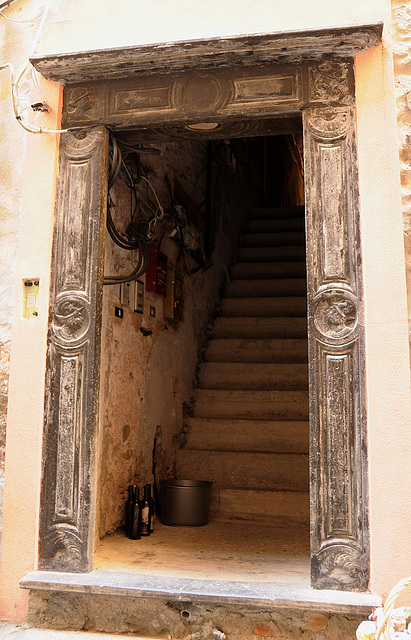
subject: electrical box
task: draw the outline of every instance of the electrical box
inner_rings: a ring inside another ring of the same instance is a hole
[[[167,290],[167,256],[155,248],[150,248],[150,261],[148,269],[146,273],[146,291],[149,292],[154,293],[165,298]]]
[[[120,303],[125,306],[128,306],[132,297],[133,293],[134,294],[133,288],[134,283],[132,282],[128,282],[120,284]]]
[[[29,319],[29,318],[38,317],[38,300],[39,282],[39,278],[24,278],[23,281],[23,317]]]
[[[133,309],[135,313],[143,314],[144,310],[144,282],[136,279],[135,283],[134,294],[134,305]]]
[[[163,312],[164,318],[172,319],[181,322],[183,319],[183,279],[177,276],[175,267],[170,267],[167,272],[167,294],[164,301]]]

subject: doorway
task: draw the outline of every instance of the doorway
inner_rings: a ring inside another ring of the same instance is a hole
[[[152,250],[167,256],[167,268],[182,280],[184,309],[179,318],[167,317],[167,301],[162,294],[151,290],[146,273],[139,278],[145,292],[144,309],[134,309],[134,294],[128,283],[107,285],[104,291],[102,340],[100,486],[98,506],[98,544],[93,567],[98,570],[125,570],[139,573],[220,577],[226,580],[296,582],[309,586],[308,411],[308,383],[306,329],[302,136],[299,131],[287,135],[217,140],[179,139],[145,144],[133,169],[130,156],[111,195],[113,220],[123,238],[144,223],[150,229]],[[211,479],[214,483],[209,524],[202,529],[165,527],[158,522],[153,537],[135,542],[126,539],[123,530],[127,485],[152,483],[173,475],[194,479]],[[202,246],[214,249],[196,262],[180,251],[180,239],[169,220],[173,209],[200,233]],[[137,255],[120,249],[107,237],[105,274],[132,273]],[[139,171],[141,176],[134,192],[125,182]],[[211,418],[199,405],[210,404],[209,395],[216,411]],[[289,394],[290,400],[286,407],[275,397]],[[230,311],[229,304],[242,305],[241,310]],[[238,409],[246,396],[251,405]],[[134,149],[142,143],[133,135]]]
[[[111,81],[109,94],[104,81],[86,91],[102,91],[99,109],[105,103],[105,121],[150,137],[153,132],[162,140],[197,125],[216,124],[215,138],[244,136],[265,127],[265,133],[278,133],[285,121],[303,116],[306,210],[307,279],[309,338],[310,399],[311,585],[318,588],[366,591],[369,573],[364,330],[358,319],[362,301],[361,253],[352,66],[351,60],[316,59],[295,65],[295,59],[283,66],[265,62],[263,66],[218,68],[200,75],[182,70],[180,74],[155,76],[160,84],[155,85],[152,75]],[[40,527],[40,568],[88,572],[91,567],[95,499],[96,401],[98,394],[101,260],[105,212],[100,207],[105,201],[108,138],[106,128],[99,126],[88,132],[69,134],[62,139],[53,262],[54,273],[51,300],[51,323]],[[72,102],[79,86],[68,86],[65,91],[66,118],[71,122],[89,123],[95,110],[86,113]],[[64,258],[68,259],[70,269],[63,270]]]

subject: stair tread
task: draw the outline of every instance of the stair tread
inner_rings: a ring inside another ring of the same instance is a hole
[[[259,521],[266,521],[279,520],[291,522],[309,523],[309,491],[268,490],[259,488],[229,488],[214,486],[211,493],[210,513],[212,517]]]
[[[251,450],[275,453],[308,453],[309,431],[309,420],[304,421],[290,420],[245,420],[197,418],[192,417],[187,422],[186,444],[183,448],[192,450],[247,451]]]
[[[227,362],[272,363],[277,362],[306,362],[308,358],[307,345],[306,339],[302,338],[213,338],[209,341],[205,356],[207,361],[212,362],[220,361]]]
[[[244,233],[239,236],[239,247],[274,247],[287,245],[288,246],[296,246],[305,244],[305,235],[303,231],[271,231],[262,233],[258,232]]]
[[[262,316],[253,317],[233,316],[219,316],[215,321],[213,327],[213,338],[284,338],[288,337],[293,338],[306,338],[307,334],[307,322],[305,317],[291,316],[292,317]]]
[[[271,232],[274,231],[304,231],[305,225],[305,217],[298,217],[296,218],[292,218],[258,219],[258,218],[250,220],[248,226],[244,231],[244,233],[264,232],[267,231]]]
[[[195,478],[199,480],[212,480],[219,486],[230,488],[257,488],[305,491],[308,485],[308,455],[291,453],[262,453],[209,451],[207,452],[182,449],[177,451],[176,462],[177,477]]]
[[[264,246],[260,247],[240,247],[238,253],[239,261],[249,262],[282,261],[293,261],[305,260],[305,246],[302,244],[299,245]]]
[[[249,418],[282,420],[280,419],[301,420],[307,420],[309,415],[308,408],[308,391],[302,390],[239,390],[235,389],[223,390],[197,389],[195,394],[194,417],[205,418]]]
[[[265,261],[245,262],[237,261],[231,268],[232,279],[252,279],[259,278],[261,279],[288,278],[300,277],[305,278],[306,269],[305,260],[291,261],[278,261],[273,262]]]
[[[307,301],[305,296],[278,296],[274,297],[270,297],[226,298],[222,300],[220,315],[225,317],[230,316],[257,317],[272,317],[276,316],[287,317],[306,317]]]
[[[306,295],[306,282],[305,278],[294,278],[256,279],[244,279],[234,278],[229,285],[226,292],[225,297],[274,297],[287,295],[287,297],[300,297]]]
[[[304,363],[274,363],[224,362],[219,361],[215,362],[205,362],[200,366],[198,387],[205,389],[284,389],[296,390],[308,388],[308,365]]]
[[[293,206],[291,207],[272,207],[256,208],[252,211],[250,215],[250,219],[263,219],[281,217],[304,217],[305,213],[305,206]]]

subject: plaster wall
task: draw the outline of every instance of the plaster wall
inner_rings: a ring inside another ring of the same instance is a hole
[[[405,270],[403,250],[403,236],[392,57],[389,34],[384,45],[367,52],[356,58],[357,114],[364,274],[366,307],[365,314],[367,345],[368,414],[371,535],[371,588],[374,593],[386,594],[398,580],[410,574],[411,566],[407,551],[410,544],[409,480],[411,470],[409,449],[410,400]]]
[[[19,169],[24,177],[22,181],[20,223],[15,272],[12,340],[13,345],[10,374],[5,471],[3,526],[0,571],[0,620],[21,621],[25,618],[27,594],[20,589],[17,581],[36,565],[41,451],[41,440],[43,416],[46,337],[47,333],[51,243],[53,224],[54,187],[55,183],[58,142],[57,135],[28,136],[24,165],[20,157]],[[29,319],[22,318],[22,279],[30,277],[39,278],[38,317]],[[45,81],[43,86],[53,110],[48,119],[50,128],[58,127],[60,106],[60,86]]]
[[[0,110],[2,115],[0,123],[0,301],[0,485],[3,479],[7,413],[8,382],[11,342],[11,333],[16,257],[18,237],[22,174],[26,142],[26,134],[15,120],[11,102],[10,89],[10,70],[6,68],[0,70]],[[36,24],[24,25],[9,22],[0,16],[0,65],[11,61],[15,69],[20,69],[24,62],[35,34]],[[24,17],[24,3],[16,3],[14,14],[19,18]],[[29,12],[35,12],[35,2]]]
[[[147,3],[135,3],[129,0],[123,4],[121,11],[116,0],[108,0],[102,4],[99,0],[60,0],[57,4],[67,14],[67,19],[59,25],[46,25],[38,53],[57,53],[163,42],[179,41],[236,35],[322,28],[379,22],[390,0],[357,1],[349,0],[342,2],[323,0],[290,0],[286,4],[281,0],[227,0],[223,3],[216,0],[203,1],[179,0],[157,0]],[[98,15],[98,29],[89,27],[94,24]]]

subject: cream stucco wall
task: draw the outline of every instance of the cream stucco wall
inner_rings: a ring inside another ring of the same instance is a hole
[[[411,564],[407,551],[411,542],[411,516],[408,508],[411,465],[409,442],[410,411],[409,372],[406,294],[400,186],[393,71],[389,21],[387,15],[384,45],[356,57],[356,88],[363,253],[366,304],[365,315],[367,343],[368,414],[371,536],[371,588],[374,593],[385,594],[400,579],[411,573]]]
[[[389,34],[390,4],[388,0],[289,0],[272,0],[184,1],[158,0],[143,4],[126,0],[120,13],[116,0],[62,0],[54,4],[38,48],[40,54],[239,34],[322,28],[386,21],[384,46],[357,57],[356,68],[361,204],[366,305],[365,318],[367,340],[372,574],[371,588],[376,593],[385,593],[396,580],[411,572],[407,552],[411,542],[411,518],[408,514],[410,467],[408,432],[411,421],[405,282],[393,73]],[[13,347],[10,391],[3,535],[0,574],[0,619],[24,620],[27,594],[19,589],[18,580],[36,564],[36,551],[46,336],[51,238],[57,143],[56,134],[29,137],[24,166],[21,157],[18,161],[24,179],[23,186],[13,321]],[[20,309],[21,282],[24,277],[40,277],[39,318],[23,321]],[[45,93],[54,110],[49,120],[56,120],[59,112],[59,88],[49,83]],[[28,0],[15,4],[28,10],[33,4]]]
[[[14,299],[12,341],[12,352],[9,391],[2,544],[0,562],[0,619],[16,621],[24,620],[27,596],[19,587],[18,581],[28,571],[36,567],[42,423],[43,419],[46,338],[47,334],[51,244],[53,220],[54,190],[58,144],[58,135],[33,136],[28,137],[26,155],[23,170],[24,180],[23,184]],[[23,278],[39,278],[38,317],[30,319],[22,318],[22,282]],[[47,83],[47,95],[53,108],[49,121],[51,127],[58,126],[58,119],[61,89],[57,84]]]
[[[46,25],[38,53],[53,53],[163,42],[270,32],[312,29],[378,22],[386,11],[388,0],[346,0],[342,2],[335,0],[244,0],[155,0],[149,2],[135,2],[127,0],[120,5],[116,0],[107,0],[103,3],[98,0],[58,0],[67,21]],[[98,28],[89,26],[95,24],[98,18]]]

